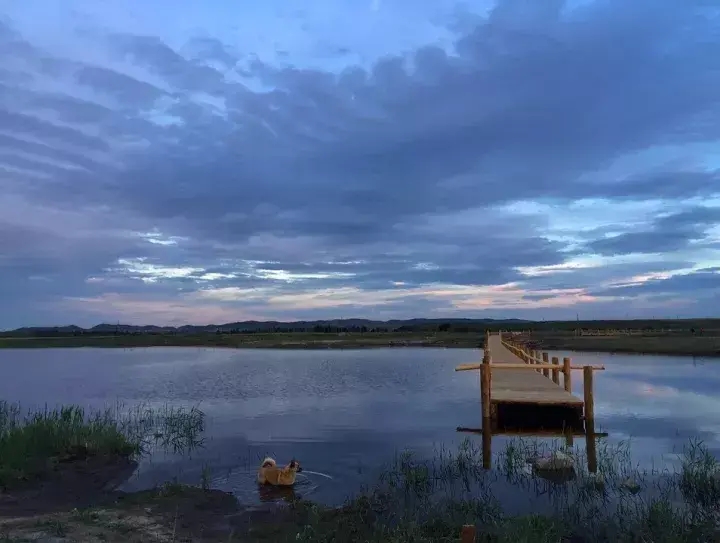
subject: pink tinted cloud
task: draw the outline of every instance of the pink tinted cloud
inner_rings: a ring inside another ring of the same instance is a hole
[[[79,297],[65,298],[62,303],[66,308],[89,314],[96,315],[102,319],[114,321],[119,320],[127,324],[145,325],[146,324],[175,326],[189,324],[204,325],[214,323],[222,323],[257,319],[258,315],[247,313],[240,308],[220,304],[202,303],[194,303],[186,298],[179,298],[163,300],[146,300],[125,296],[115,293],[109,293],[94,297],[83,298]]]
[[[542,293],[551,297],[538,300],[523,298],[528,292],[512,284],[488,287],[451,285],[370,290],[348,287],[287,292],[270,289],[240,289],[236,288],[206,289],[188,293],[179,293],[164,299],[142,299],[134,295],[123,295],[111,292],[94,297],[64,298],[63,307],[102,318],[132,323],[177,325],[218,323],[247,320],[275,319],[284,312],[295,315],[320,310],[329,310],[347,307],[372,309],[407,302],[409,310],[415,301],[441,301],[447,305],[442,311],[448,313],[484,310],[559,308],[598,301],[579,289],[555,290]]]

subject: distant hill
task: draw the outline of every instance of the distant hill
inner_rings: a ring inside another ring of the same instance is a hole
[[[149,325],[143,326],[103,323],[86,329],[75,325],[43,327],[26,327],[0,333],[0,337],[46,337],[92,335],[96,336],[142,334],[196,335],[201,334],[245,334],[283,332],[328,333],[404,332],[421,333],[449,332],[462,333],[483,333],[487,330],[501,330],[567,331],[579,329],[608,329],[663,330],[720,329],[720,319],[660,319],[560,321],[535,321],[519,319],[499,319],[441,318],[429,319],[421,318],[385,321],[355,318],[343,319],[286,322],[274,321],[245,321],[197,326],[187,325],[178,327]]]
[[[436,328],[443,325],[475,327],[490,324],[532,322],[519,319],[473,319],[465,318],[431,319],[416,318],[412,319],[383,321],[357,318],[343,319],[286,322],[274,321],[243,321],[220,324],[172,326],[136,325],[102,323],[89,328],[83,328],[75,325],[39,327],[25,327],[0,333],[5,336],[71,335],[90,334],[176,333],[181,334],[195,334],[223,332],[240,332],[311,331],[321,329],[346,330],[383,330],[388,331]]]

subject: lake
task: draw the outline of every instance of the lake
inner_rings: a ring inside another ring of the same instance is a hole
[[[405,448],[430,457],[439,446],[454,448],[469,435],[456,432],[456,426],[480,427],[479,379],[476,372],[453,372],[457,364],[481,359],[481,351],[465,349],[396,348],[352,350],[243,350],[192,348],[85,349],[0,350],[0,399],[20,402],[24,408],[70,403],[93,407],[136,404],[198,406],[207,414],[206,445],[191,456],[159,455],[143,460],[136,475],[123,486],[130,491],[174,478],[197,485],[204,470],[209,470],[213,487],[234,492],[243,503],[260,502],[254,473],[261,458],[268,454],[285,463],[293,456],[300,459],[305,470],[297,487],[301,496],[334,506],[373,480],[379,469]],[[720,366],[719,362],[682,357],[596,354],[559,352],[551,355],[573,357],[573,364],[604,364],[608,370],[595,374],[596,422],[611,443],[630,440],[633,459],[643,466],[663,467],[677,462],[677,455],[690,438],[700,438],[713,452],[720,452]],[[494,437],[493,450],[502,449],[508,438]],[[573,379],[576,394],[582,398],[582,378]],[[479,444],[481,437],[468,436]]]

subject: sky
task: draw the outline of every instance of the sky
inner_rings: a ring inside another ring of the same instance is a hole
[[[720,11],[711,0],[507,0],[474,2],[389,0],[243,1],[3,0],[0,17],[0,328],[108,322],[169,325],[220,323],[247,320],[444,317],[566,319],[720,316]]]

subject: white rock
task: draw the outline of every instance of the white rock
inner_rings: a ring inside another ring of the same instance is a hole
[[[538,470],[549,471],[565,471],[574,469],[575,465],[575,462],[571,455],[559,451],[555,451],[548,457],[535,458],[532,462],[533,467]]]
[[[623,481],[620,485],[620,487],[629,491],[634,494],[640,491],[641,487],[637,481],[629,477]]]

